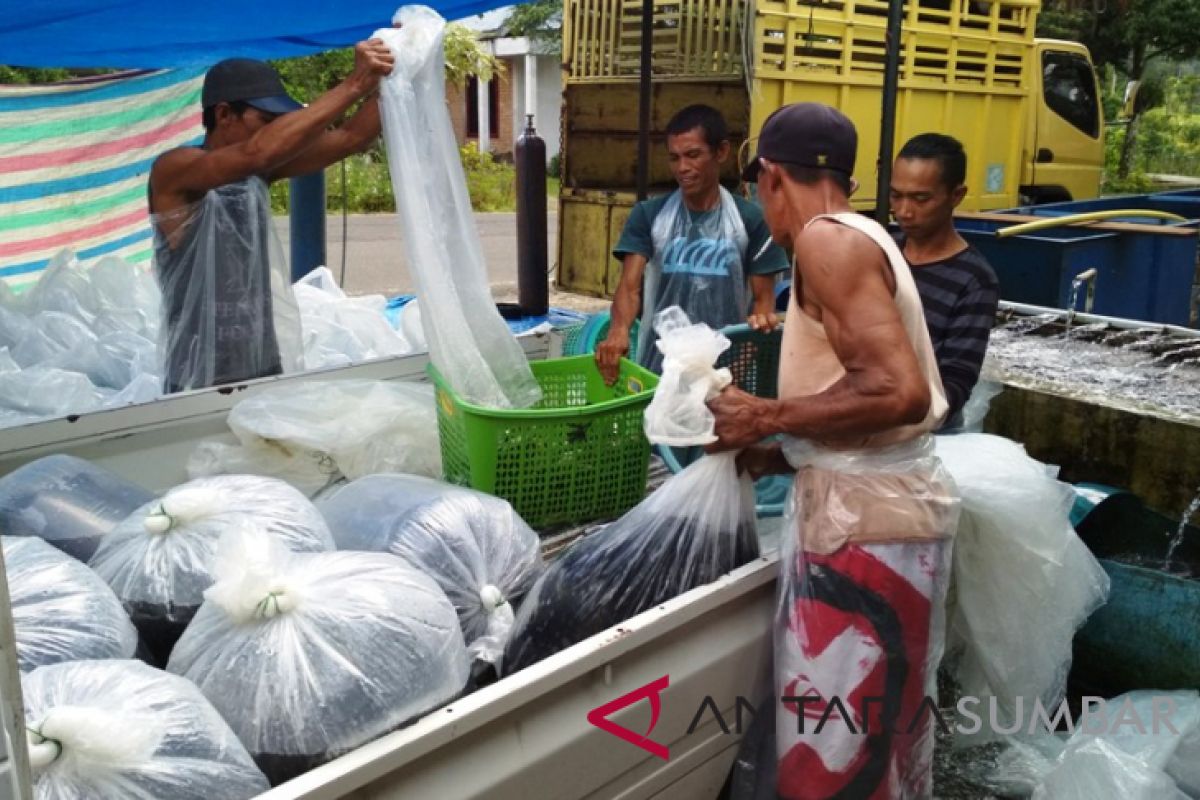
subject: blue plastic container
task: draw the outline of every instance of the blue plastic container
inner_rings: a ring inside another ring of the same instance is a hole
[[[1096,268],[1094,314],[1188,326],[1191,309],[1191,291],[1196,272],[1197,236],[1162,235],[1155,232],[1102,231],[1080,226],[1065,226],[1002,239],[996,237],[994,232],[1013,223],[981,219],[956,219],[956,229],[985,255],[999,278],[1001,299],[1056,308],[1068,308],[1074,277],[1087,269]],[[1008,212],[1037,216],[1059,216],[1098,210],[1138,208],[1168,211],[1188,217],[1188,223],[1168,223],[1132,218],[1128,220],[1166,226],[1196,228],[1200,219],[1200,198],[1139,196],[1132,198],[1109,198],[1013,209]],[[1075,307],[1082,312],[1086,289],[1080,289]]]

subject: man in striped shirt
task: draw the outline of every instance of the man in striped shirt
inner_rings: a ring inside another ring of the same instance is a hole
[[[899,152],[892,173],[890,188],[891,211],[902,232],[897,237],[920,293],[925,316],[949,406],[942,432],[952,431],[962,425],[962,409],[978,379],[998,304],[998,279],[982,254],[959,235],[953,224],[953,212],[965,196],[966,157],[961,144],[950,136],[927,132],[910,139]]]

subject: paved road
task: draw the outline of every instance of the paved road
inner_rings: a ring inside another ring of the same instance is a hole
[[[412,292],[413,287],[398,218],[393,214],[353,214],[346,217],[345,271],[342,286],[351,294],[378,293],[388,296]],[[478,213],[475,218],[494,295],[499,299],[515,299],[517,278],[515,213]],[[327,219],[327,264],[336,276],[342,274],[343,217],[332,214]],[[551,304],[589,311],[607,307],[607,302],[554,291]],[[557,214],[551,213],[548,220],[548,253],[552,265],[556,257]],[[286,248],[288,240],[288,217],[277,217],[275,223]]]

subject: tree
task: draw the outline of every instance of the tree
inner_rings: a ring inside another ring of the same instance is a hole
[[[1200,56],[1200,0],[1111,0],[1107,3],[1094,3],[1089,9],[1061,0],[1047,3],[1039,23],[1039,34],[1077,39],[1087,45],[1097,63],[1115,65],[1129,81],[1145,82],[1150,66],[1161,60],[1185,60]],[[1162,97],[1152,82],[1146,82],[1143,88],[1146,96],[1134,104],[1123,144],[1118,173],[1122,179],[1128,176],[1140,114],[1154,106],[1155,95]]]
[[[510,36],[524,36],[559,50],[561,49],[563,0],[533,0],[516,6],[505,21],[506,34]]]

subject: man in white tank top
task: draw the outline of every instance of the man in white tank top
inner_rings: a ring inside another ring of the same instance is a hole
[[[935,701],[936,669],[942,650],[941,622],[952,535],[957,524],[958,503],[953,485],[932,453],[931,432],[945,415],[947,406],[918,293],[903,256],[882,226],[854,212],[849,202],[857,143],[854,125],[835,108],[803,102],[779,109],[764,123],[755,157],[743,177],[755,182],[773,240],[794,253],[793,291],[784,329],[777,400],[758,398],[731,387],[711,402],[719,440],[713,449],[743,449],[741,464],[753,474],[796,472],[781,545],[780,603],[775,629],[778,792],[795,800],[843,797],[868,799],[924,797],[930,794]]]

